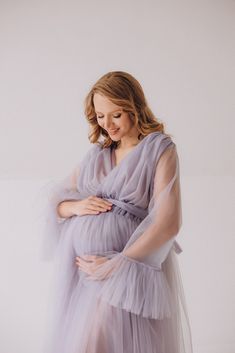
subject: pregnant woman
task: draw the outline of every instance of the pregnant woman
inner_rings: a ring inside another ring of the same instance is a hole
[[[89,140],[92,145],[71,174],[52,188],[47,210],[47,221],[45,230],[44,255],[48,257],[54,255],[55,271],[53,310],[53,328],[48,349],[48,353],[192,353],[191,333],[177,256],[182,250],[176,240],[182,223],[179,166],[176,146],[171,137],[165,133],[163,124],[158,121],[149,107],[140,84],[131,74],[120,71],[113,71],[102,76],[93,86],[85,100],[85,115],[90,127]]]

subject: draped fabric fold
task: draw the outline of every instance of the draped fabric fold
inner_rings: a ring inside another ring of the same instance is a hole
[[[120,163],[115,165],[114,147],[102,148],[99,144],[92,146],[74,172],[52,190],[47,209],[49,220],[46,224],[43,245],[44,258],[49,258],[54,252],[56,267],[55,293],[60,293],[53,308],[56,312],[54,331],[49,352],[65,353],[140,353],[144,351],[151,353],[192,353],[191,331],[177,257],[183,250],[176,240],[182,224],[179,161],[176,146],[169,136],[159,132],[153,132],[146,136]],[[68,219],[59,219],[55,208],[62,200],[81,200],[91,195],[105,198],[113,203],[112,210],[98,215],[73,216]],[[107,257],[107,261],[98,266],[94,273],[89,275],[74,265],[75,256],[82,256],[93,255]]]

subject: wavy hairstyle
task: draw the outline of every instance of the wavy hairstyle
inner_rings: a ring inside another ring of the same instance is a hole
[[[90,142],[101,144],[103,148],[108,147],[111,145],[118,145],[121,141],[113,141],[110,137],[106,130],[105,130],[98,124],[93,101],[94,94],[98,93],[106,97],[112,102],[123,109],[124,112],[128,112],[131,120],[139,132],[138,139],[140,140],[145,136],[152,132],[157,131],[164,133],[168,136],[171,136],[165,133],[164,128],[164,124],[157,119],[151,110],[148,105],[142,88],[139,82],[129,73],[121,71],[111,71],[102,76],[93,86],[85,99],[84,104],[85,107],[84,112],[91,129],[88,137]],[[100,136],[104,137],[103,144],[98,141]]]

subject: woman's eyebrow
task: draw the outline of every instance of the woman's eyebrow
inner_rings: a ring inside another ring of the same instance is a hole
[[[122,109],[119,109],[115,110],[109,113],[113,113],[117,111],[120,111]],[[95,111],[96,113],[103,114],[101,112]]]

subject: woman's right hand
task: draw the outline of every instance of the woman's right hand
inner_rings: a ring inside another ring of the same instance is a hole
[[[71,207],[72,213],[79,216],[92,214],[98,214],[101,212],[106,212],[112,209],[112,203],[102,198],[95,196],[92,195],[82,200],[77,200],[72,202]]]

